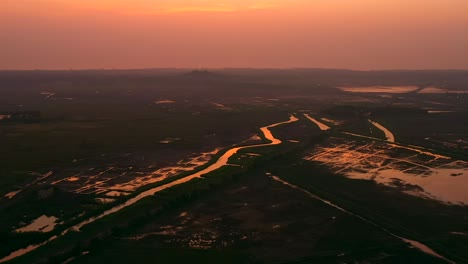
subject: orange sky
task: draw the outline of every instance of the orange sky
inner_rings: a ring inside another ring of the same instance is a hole
[[[356,69],[424,69],[435,68],[468,69],[468,0],[217,0],[0,0],[0,69],[138,68],[177,67],[257,67],[261,68],[298,67],[347,68]]]

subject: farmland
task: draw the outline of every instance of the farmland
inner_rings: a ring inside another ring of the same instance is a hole
[[[465,191],[468,186],[468,124],[468,94],[463,92],[468,85],[467,72],[447,71],[358,72],[335,70],[258,70],[227,69],[206,71],[194,70],[63,71],[0,71],[0,242],[0,262],[39,263],[52,262],[87,263],[165,260],[217,263],[329,263],[358,261],[376,263],[414,262],[433,263],[468,263],[468,197]]]

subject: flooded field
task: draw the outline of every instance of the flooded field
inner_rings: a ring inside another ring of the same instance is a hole
[[[334,120],[327,118],[322,118],[320,119],[328,123],[332,124],[336,126],[340,125],[342,122]]]
[[[172,104],[176,103],[175,101],[171,100],[158,100],[153,102],[157,105],[164,104]]]
[[[151,171],[151,166],[140,171],[138,168],[128,167],[115,167],[87,170],[66,178],[58,180],[52,182],[52,184],[76,193],[85,194],[94,194],[113,197],[116,196],[125,196],[146,185],[156,183],[185,172],[191,171],[206,164],[213,156],[217,154],[220,149],[216,149],[209,152],[194,155],[185,159],[178,161],[176,164]]]
[[[245,70],[225,69],[218,72],[173,70],[156,74],[152,71],[42,71],[0,73],[0,174],[0,262],[25,263],[73,263],[166,262],[167,258],[177,263],[348,263],[445,263],[451,260],[461,264],[467,258],[468,162],[466,158],[468,128],[466,124],[468,75],[457,72],[411,72],[375,71],[367,72],[296,69],[286,70]]]
[[[403,192],[425,198],[438,200],[443,202],[468,205],[468,194],[466,190],[468,186],[468,162],[449,158],[416,148],[384,143],[375,141],[366,143],[335,137],[330,140],[326,146],[321,146],[304,158],[307,160],[322,163],[328,166],[336,173],[342,174],[353,179],[362,179],[374,181],[378,183],[397,188]]]
[[[229,158],[236,154],[239,150],[244,149],[277,145],[283,142],[279,139],[274,137],[270,129],[280,125],[292,123],[299,120],[295,116],[291,115],[288,121],[281,122],[260,128],[260,129],[269,143],[252,145],[249,146],[237,147],[230,149],[225,153],[211,165],[204,169],[195,173],[143,192],[119,205],[105,211],[100,215],[90,218],[67,229],[60,234],[65,235],[72,231],[79,231],[82,227],[102,218],[119,211],[136,203],[145,198],[167,189],[190,181],[196,178],[200,178],[204,175],[216,170],[228,164]],[[26,248],[20,249],[1,259],[0,262],[4,262],[15,258],[25,254],[58,238],[54,236],[41,244],[31,245]],[[55,222],[56,218],[45,218],[41,217],[41,222],[40,224],[36,222],[31,225],[35,228],[42,226],[39,228],[47,228],[53,224],[49,221],[52,220]],[[112,169],[110,168],[98,174],[98,176]],[[48,224],[44,226],[44,221],[49,222]]]
[[[418,92],[418,93],[423,94],[468,94],[468,90],[450,90],[445,88],[433,87],[426,87],[419,91]]]
[[[55,227],[57,219],[56,217],[52,216],[50,216],[42,215],[29,224],[23,227],[18,228],[14,231],[19,232],[48,232],[52,231]]]

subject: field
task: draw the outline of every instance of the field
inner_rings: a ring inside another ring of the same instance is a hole
[[[17,263],[99,263],[106,262],[177,263],[181,262],[212,263],[468,263],[468,122],[468,71],[398,71],[362,72],[310,69],[272,70],[229,69],[209,70],[160,70],[90,71],[0,71],[0,243],[0,262]]]

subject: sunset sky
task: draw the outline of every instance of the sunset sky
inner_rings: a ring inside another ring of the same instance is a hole
[[[0,0],[0,69],[156,68],[160,67],[199,68],[245,67],[266,68],[310,67],[319,68],[380,69],[468,69],[468,0],[224,0],[8,0]]]

